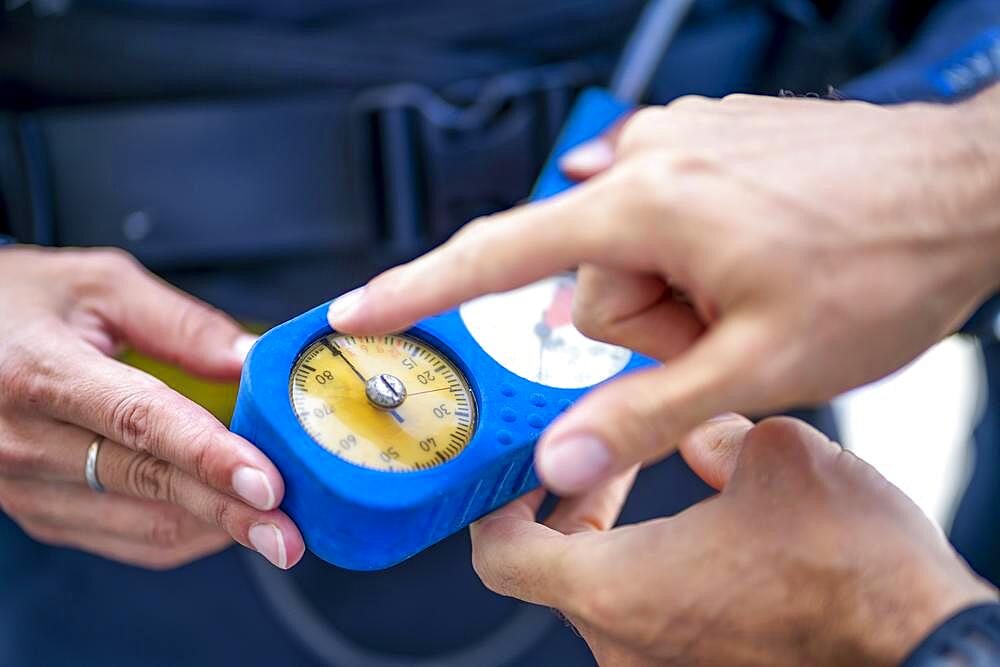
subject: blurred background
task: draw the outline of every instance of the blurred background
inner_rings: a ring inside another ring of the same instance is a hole
[[[980,348],[968,338],[953,337],[944,341],[898,372],[874,384],[857,389],[837,399],[834,404],[842,432],[843,444],[875,467],[888,479],[904,491],[932,518],[946,530],[950,528],[960,495],[965,490],[976,458],[972,442],[973,430],[987,407],[984,402],[986,386]]]
[[[362,283],[379,271],[431,249],[472,218],[523,202],[581,89],[618,80],[626,48],[649,2],[628,0],[7,0],[0,11],[0,242],[123,248],[164,279],[261,331]],[[483,667],[594,664],[585,644],[550,611],[498,597],[483,588],[469,565],[469,540],[463,531],[390,571],[362,573],[340,570],[308,554],[291,573],[280,572],[246,549],[233,548],[172,571],[154,572],[33,540],[0,513],[0,663],[1,667],[290,665],[305,667]],[[688,93],[718,97],[731,93],[831,95],[880,103],[959,100],[1000,76],[1000,27],[996,0],[701,0],[675,3],[678,19],[658,48],[636,50],[651,67],[631,102],[664,103]],[[946,529],[955,522],[956,508],[977,462],[970,433],[985,411],[984,349],[997,367],[999,333],[986,316],[970,336],[949,338],[901,372],[825,405],[796,411],[875,465]],[[676,456],[643,471],[622,518],[630,522],[675,513],[711,494]],[[996,528],[1000,483],[986,475],[965,514],[960,546],[982,573],[1000,582],[1000,549]],[[132,354],[126,359],[210,407],[223,420],[228,419],[236,387],[202,383],[162,363]],[[980,453],[997,449],[984,439]]]

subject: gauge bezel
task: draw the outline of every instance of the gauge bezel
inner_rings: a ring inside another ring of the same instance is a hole
[[[413,340],[426,348],[456,369],[460,381],[468,388],[471,417],[470,423],[471,431],[468,441],[459,452],[441,463],[433,464],[432,469],[447,465],[464,454],[474,439],[479,425],[479,401],[466,371],[454,357],[426,339],[408,331],[388,335],[407,340]],[[296,413],[295,418],[298,423],[316,445],[331,455],[361,468],[399,475],[410,474],[423,471],[418,469],[396,470],[389,470],[361,464],[339,455],[310,434]],[[332,331],[317,337],[304,345],[294,360],[288,376],[288,384],[289,402],[293,400],[295,367],[309,349],[328,336],[350,335]]]

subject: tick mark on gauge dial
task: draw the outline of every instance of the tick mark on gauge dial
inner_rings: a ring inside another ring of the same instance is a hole
[[[338,346],[333,344],[328,339],[322,339],[322,342],[328,349],[333,356],[341,358],[354,374],[363,382],[367,382],[367,380],[358,370]]]

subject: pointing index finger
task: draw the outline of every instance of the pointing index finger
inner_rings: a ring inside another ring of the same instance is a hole
[[[370,334],[401,330],[419,320],[483,295],[515,289],[586,262],[642,269],[643,258],[636,255],[636,248],[611,228],[622,218],[622,188],[612,171],[552,199],[520,207],[469,223],[439,249],[380,275],[364,287],[349,293],[332,303],[327,317],[333,329],[358,334]]]

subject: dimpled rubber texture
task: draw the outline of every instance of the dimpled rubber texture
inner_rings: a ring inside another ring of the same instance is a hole
[[[319,446],[300,426],[288,398],[288,384],[294,362],[310,343],[331,332],[326,320],[327,303],[269,331],[259,339],[245,362],[232,428],[267,454],[284,476],[285,495],[282,507],[298,524],[308,546],[318,557],[343,568],[372,571],[395,565],[539,485],[533,467],[533,449],[542,430],[589,389],[560,389],[539,385],[507,371],[483,351],[468,332],[457,310],[425,320],[406,332],[434,346],[458,365],[471,385],[478,409],[478,424],[470,443],[459,456],[433,469],[401,473],[362,468],[341,459]],[[573,186],[556,167],[557,159],[570,148],[599,134],[629,109],[598,89],[583,92],[539,181],[533,199],[549,197]],[[653,360],[634,354],[622,374],[654,364]]]

